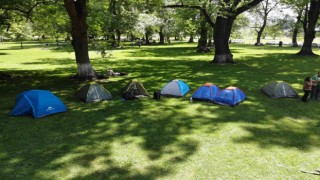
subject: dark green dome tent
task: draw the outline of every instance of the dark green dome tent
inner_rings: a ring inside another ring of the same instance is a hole
[[[284,82],[279,82],[273,81],[265,85],[261,88],[261,91],[268,96],[272,98],[298,98],[298,94],[297,93],[288,83]]]
[[[108,92],[105,88],[98,84],[94,82],[86,84],[79,88],[75,94],[76,98],[77,98],[82,101],[88,103],[92,102],[96,102],[105,100],[109,100],[112,99],[112,96],[109,91]]]
[[[126,84],[126,85],[121,91],[122,95],[129,94],[137,98],[140,97],[144,97],[149,96],[148,92],[147,91],[141,83],[136,80],[131,80],[130,82]]]

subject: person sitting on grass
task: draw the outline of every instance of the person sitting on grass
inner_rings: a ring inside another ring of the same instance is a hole
[[[124,72],[114,72],[112,68],[108,68],[107,72],[107,76],[123,76],[128,74]]]
[[[301,100],[304,102],[307,102],[309,94],[311,93],[312,85],[312,81],[311,77],[306,77],[304,80],[303,91],[304,89],[304,95]]]

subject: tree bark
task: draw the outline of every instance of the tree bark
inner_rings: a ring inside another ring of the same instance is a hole
[[[292,46],[294,47],[298,47],[297,37],[298,35],[298,27],[295,27],[293,31],[292,40]]]
[[[292,37],[292,46],[294,47],[298,47],[297,38],[299,30],[299,26],[302,16],[302,12],[303,12],[302,10],[298,12],[297,21],[294,26]]]
[[[147,28],[145,32],[145,44],[147,45],[151,45],[150,38],[150,37],[152,30],[148,28]]]
[[[149,36],[149,32],[146,32],[145,34],[146,38],[145,41],[146,39],[146,45],[150,45]]]
[[[159,36],[159,44],[164,44],[165,38],[163,31],[163,27],[160,27]]]
[[[213,63],[234,63],[233,56],[231,53],[229,46],[229,40],[231,33],[232,26],[235,19],[235,17],[228,17],[218,16],[214,27],[214,37],[215,53],[213,61],[210,62]]]
[[[216,21],[213,25],[213,23],[209,23],[211,26],[214,25],[214,38],[215,52],[214,59],[210,62],[213,63],[235,63],[229,47],[229,40],[231,33],[232,26],[235,19],[238,15],[258,4],[264,0],[253,0],[247,4],[239,7],[235,8],[238,4],[239,6],[240,1],[236,0],[238,1],[235,1],[234,6],[235,10],[230,10],[232,11],[225,13],[227,14],[217,16]],[[207,15],[208,22],[213,22],[208,19]],[[223,1],[226,2],[230,2],[228,1]],[[228,11],[227,8],[226,11]]]
[[[166,38],[168,43],[171,43],[170,36],[167,35]]]
[[[112,47],[116,47],[117,45],[115,33],[118,33],[116,29],[115,29],[113,25],[109,24],[108,30],[109,32],[108,41],[110,42],[111,40],[111,45]],[[112,17],[116,17],[117,15],[116,6],[116,2],[117,4],[116,0],[110,0],[109,5],[108,11],[114,16]]]
[[[269,10],[269,0],[266,0],[265,3],[265,5],[263,5],[263,15],[262,13],[263,17],[263,22],[261,26],[257,32],[257,37],[256,41],[257,40],[255,44],[257,46],[261,45],[261,37],[264,30],[266,26],[268,18],[268,15],[270,12],[274,7],[271,7]]]
[[[255,45],[258,46],[261,44],[261,37],[265,27],[265,25],[263,26],[258,30],[260,31],[257,31],[257,37]]]
[[[193,43],[194,42],[194,38],[193,35],[190,35],[188,43]]]
[[[198,52],[210,52],[210,50],[207,46],[208,32],[207,24],[206,19],[203,14],[204,13],[200,12],[200,16],[202,20],[201,19],[200,26],[200,38],[198,42],[197,51]]]
[[[96,71],[92,68],[89,57],[88,50],[88,37],[86,20],[87,14],[87,1],[85,0],[76,0],[78,1],[70,0],[64,0],[64,4],[71,21],[72,31],[71,33],[72,37],[72,43],[75,53],[76,60],[78,69],[77,76],[80,79],[92,79],[97,77]]]
[[[212,39],[209,39],[208,42],[207,47],[211,47],[213,43],[212,44]]]
[[[117,29],[116,31],[117,35],[117,41],[116,46],[120,46],[121,40],[121,34],[120,30]]]
[[[296,53],[299,55],[315,55],[312,50],[312,43],[315,37],[315,29],[317,21],[319,16],[320,8],[320,1],[318,0],[311,0],[310,4],[310,8],[308,14],[308,20],[304,36],[304,42],[300,52]]]
[[[214,28],[214,36],[215,54],[214,59],[210,63],[234,63],[233,56],[230,51],[229,46],[229,40],[233,23],[236,17],[240,14],[244,12],[263,1],[264,0],[253,0],[243,4],[244,5],[240,5],[242,1],[238,0],[232,1],[233,3],[229,0],[222,0],[218,1],[222,8],[222,12],[225,12],[216,17],[216,22],[214,23],[211,18],[211,14],[207,13],[206,9],[200,6],[186,5],[181,2],[181,4],[164,6],[166,8],[184,8],[197,9],[203,12],[209,25]],[[232,3],[232,7],[227,6]]]
[[[107,36],[107,39],[108,43],[111,43],[111,46],[114,47],[116,43],[116,37],[114,33],[112,28],[109,28],[109,32]]]

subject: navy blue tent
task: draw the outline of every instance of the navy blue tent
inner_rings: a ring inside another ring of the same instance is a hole
[[[67,109],[63,102],[49,91],[45,90],[31,90],[21,93],[15,97],[17,98],[16,99],[15,106],[9,115],[16,116],[31,115],[35,118],[38,118],[58,113],[67,111]]]
[[[229,87],[224,89],[219,92],[218,93],[214,98],[214,103],[220,104],[222,105],[235,106],[245,99],[246,99],[246,96],[244,92],[240,89],[236,87]]]
[[[192,99],[195,100],[209,101],[213,101],[216,95],[220,90],[221,89],[217,86],[211,83],[206,83],[196,90],[192,96]]]

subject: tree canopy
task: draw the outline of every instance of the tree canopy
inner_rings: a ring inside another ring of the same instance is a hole
[[[58,39],[62,37],[68,39],[72,35],[72,42],[75,52],[76,61],[78,65],[78,77],[86,79],[98,76],[91,65],[88,50],[89,39],[102,37],[114,47],[121,46],[121,36],[131,37],[131,42],[135,38],[143,38],[148,45],[153,34],[158,34],[161,45],[166,41],[170,42],[170,36],[177,39],[190,37],[190,43],[196,35],[200,37],[198,47],[205,49],[207,43],[210,38],[214,39],[215,53],[212,63],[235,63],[229,47],[229,37],[242,38],[240,29],[248,27],[252,21],[249,16],[260,17],[261,24],[256,29],[258,35],[256,43],[260,43],[260,39],[263,33],[274,38],[291,34],[293,45],[297,45],[297,35],[302,26],[304,31],[304,45],[299,54],[312,54],[312,43],[316,33],[316,29],[319,12],[319,0],[303,0],[299,1],[289,0],[205,0],[198,1],[192,0],[110,0],[106,1],[90,0],[66,0],[62,1],[52,0],[1,0],[0,5],[0,35],[4,35],[16,40],[27,38],[38,37]],[[267,23],[268,16],[271,11],[282,12],[281,8],[291,10],[291,15],[285,15],[281,18],[274,18]]]

